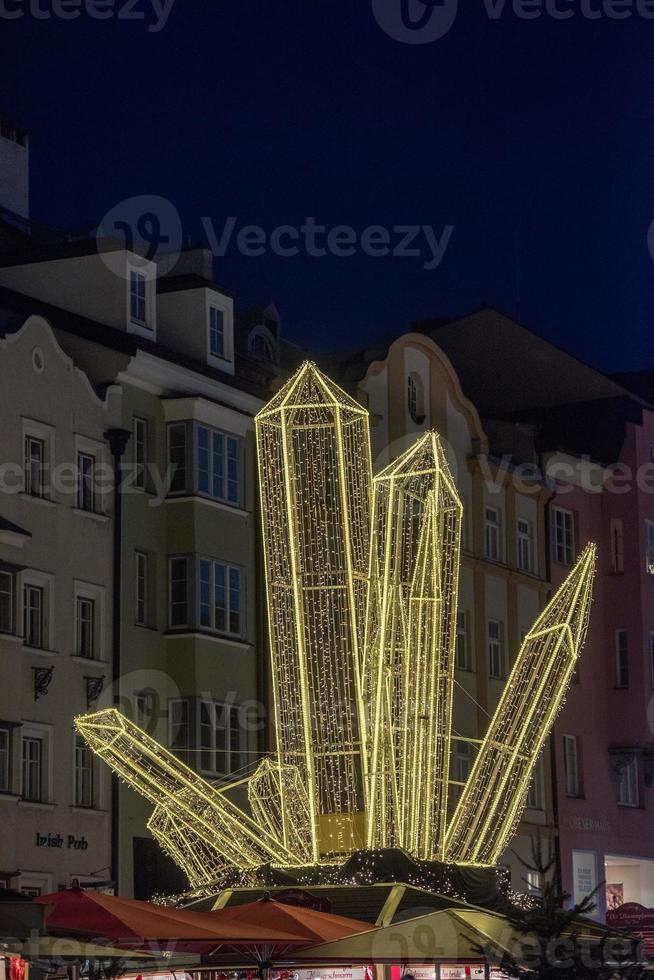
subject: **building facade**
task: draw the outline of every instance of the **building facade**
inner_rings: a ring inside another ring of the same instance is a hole
[[[113,494],[106,474],[111,472],[106,433],[120,420],[120,389],[109,386],[101,396],[61,347],[48,320],[35,315],[21,318],[0,343],[0,382],[3,422],[0,431],[2,470],[0,509],[0,653],[2,661],[0,704],[0,884],[31,894],[47,893],[63,885],[108,881],[111,874],[111,790],[109,777],[74,732],[73,717],[96,705],[111,674]]]

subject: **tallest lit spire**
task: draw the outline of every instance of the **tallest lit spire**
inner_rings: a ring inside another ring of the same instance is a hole
[[[365,718],[362,695],[362,651],[369,554],[369,512],[372,476],[367,412],[308,361],[256,418],[278,757],[280,766],[297,766],[305,782],[309,801],[313,858],[348,852],[365,843]]]

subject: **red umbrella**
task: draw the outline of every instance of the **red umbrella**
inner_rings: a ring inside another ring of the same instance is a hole
[[[304,937],[305,945],[330,941],[375,928],[370,923],[312,909],[284,904],[267,898],[258,901],[227,907],[204,914],[212,919],[220,930],[237,929],[252,929],[255,925],[277,934],[277,940],[272,942],[261,940],[248,943],[227,941],[217,945],[211,957],[212,961],[228,959],[227,954],[248,952],[253,960],[260,963],[282,958],[293,949],[298,947],[300,936]],[[284,933],[296,935],[292,941],[283,938]]]
[[[263,942],[268,943],[286,942],[297,946],[301,937],[295,933],[267,927],[254,921],[247,923],[220,923],[213,913],[187,911],[109,895],[93,890],[72,889],[38,897],[35,901],[46,906],[45,919],[48,932],[104,939],[117,945],[134,948],[150,948],[154,945],[168,944],[177,951],[184,952],[207,953],[226,941],[235,946],[241,943]]]

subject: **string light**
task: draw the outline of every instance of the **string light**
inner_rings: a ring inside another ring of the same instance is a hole
[[[562,705],[587,629],[596,551],[590,544],[524,641],[453,817],[447,824],[457,599],[462,508],[439,437],[431,431],[372,481],[368,412],[307,361],[256,418],[276,747],[251,776],[223,787],[211,785],[114,708],[77,718],[75,726],[90,746],[125,782],[155,805],[148,829],[184,872],[198,897],[228,882],[235,887],[258,886],[271,868],[289,869],[296,884],[343,883],[343,862],[360,850],[350,884],[375,880],[381,851],[401,847],[413,860],[406,883],[458,896],[453,865],[494,865],[517,827],[539,752]],[[246,785],[250,815],[228,798],[229,791]]]

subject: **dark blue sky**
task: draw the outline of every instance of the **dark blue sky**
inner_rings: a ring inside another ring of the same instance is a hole
[[[585,19],[574,0],[565,0],[577,15],[566,21],[520,19],[508,7],[500,19],[489,20],[482,0],[460,0],[462,9],[447,36],[427,45],[403,44],[384,33],[372,14],[371,0],[176,0],[164,30],[152,32],[151,0],[138,0],[134,10],[146,12],[146,20],[36,20],[29,12],[29,0],[0,0],[7,9],[24,9],[22,19],[0,20],[1,113],[27,126],[32,134],[32,216],[63,227],[96,220],[123,199],[144,194],[167,197],[180,212],[185,236],[200,238],[204,215],[220,230],[228,215],[271,231],[280,224],[300,225],[308,214],[326,226],[408,225],[455,226],[440,268],[425,271],[422,258],[244,256],[233,248],[215,262],[217,280],[236,289],[241,302],[271,297],[278,303],[286,336],[322,347],[362,343],[429,315],[462,313],[486,301],[514,313],[519,296],[520,319],[541,333],[606,370],[654,365],[650,341],[654,316],[654,263],[648,251],[647,233],[654,216],[654,20]]]

